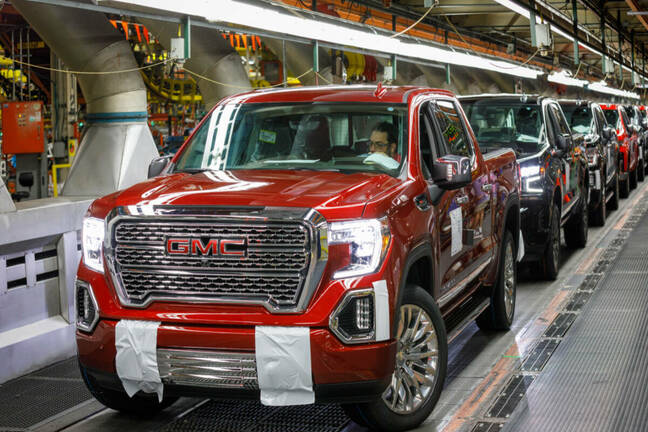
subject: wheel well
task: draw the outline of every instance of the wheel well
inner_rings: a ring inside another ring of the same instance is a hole
[[[519,218],[515,217],[519,211],[519,204],[514,204],[509,208],[505,219],[506,223],[504,229],[508,230],[512,233],[513,237],[514,244],[516,245],[516,251],[519,247],[519,235],[515,235],[519,232],[520,226]]]
[[[556,188],[553,198],[553,203],[557,205],[559,210],[562,211],[562,205],[561,207],[562,201],[560,188]]]
[[[419,258],[412,264],[408,270],[406,281],[406,284],[414,284],[419,286],[431,293],[432,291],[432,262],[430,256],[424,256]]]

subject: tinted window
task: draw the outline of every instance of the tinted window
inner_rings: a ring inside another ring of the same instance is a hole
[[[570,129],[559,107],[554,104],[550,104],[550,108],[557,123],[557,128],[558,128],[557,132],[562,135],[570,135],[571,133]]]
[[[592,115],[592,111],[589,106],[566,105],[562,107],[563,112],[572,131],[576,133],[586,134],[595,132],[596,130],[594,122],[594,116]]]
[[[546,143],[544,123],[540,105],[529,103],[524,103],[520,101],[496,101],[485,99],[472,102],[461,102],[479,143],[481,151],[485,153],[494,149],[511,147],[519,154],[537,153]]]
[[[619,120],[618,111],[615,109],[610,109],[608,110],[604,110],[604,114],[607,121],[607,124],[613,128],[618,130],[620,127],[619,123],[618,125]]]

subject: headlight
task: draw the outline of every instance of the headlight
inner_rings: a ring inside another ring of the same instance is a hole
[[[103,220],[91,217],[88,217],[83,220],[82,236],[83,256],[85,265],[98,272],[103,273],[103,256],[102,252],[105,232],[105,224]]]
[[[530,166],[522,166],[521,169],[521,176],[524,177],[537,176],[540,172],[540,166],[536,165],[532,165]]]
[[[390,234],[386,219],[366,219],[341,222],[334,222],[329,225],[329,234],[328,241],[329,245],[344,244],[349,244],[350,264],[334,274],[334,279],[339,279],[369,274],[377,270],[387,249],[390,239]]]
[[[534,193],[543,193],[542,182],[542,176],[544,173],[544,167],[537,165],[530,165],[521,167],[522,184],[522,188],[523,192]]]

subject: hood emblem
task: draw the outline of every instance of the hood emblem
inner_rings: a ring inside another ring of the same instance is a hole
[[[199,257],[220,256],[243,257],[247,256],[247,243],[245,239],[241,238],[210,238],[168,237],[165,242],[165,250],[167,255],[174,256],[194,256]]]

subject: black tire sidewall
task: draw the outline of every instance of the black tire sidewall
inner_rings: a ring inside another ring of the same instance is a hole
[[[554,204],[551,219],[550,232],[549,239],[542,265],[545,278],[549,280],[555,280],[558,274],[559,268],[559,257],[553,257],[553,243],[555,235],[560,236],[560,219],[558,206]]]

